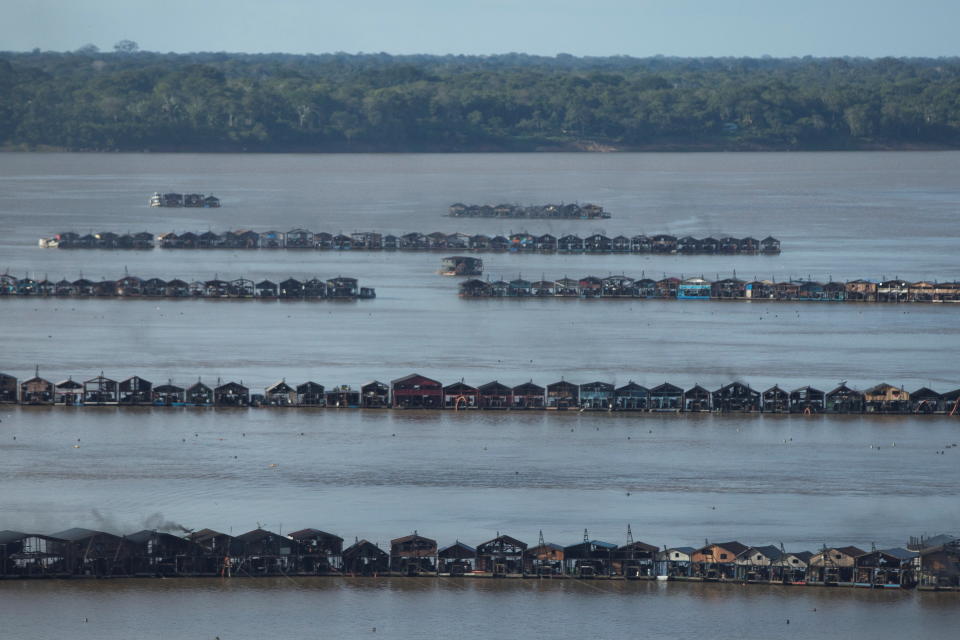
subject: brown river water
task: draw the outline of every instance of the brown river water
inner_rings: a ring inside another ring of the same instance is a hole
[[[449,383],[588,381],[716,387],[738,378],[757,388],[889,384],[950,390],[960,387],[960,306],[556,300],[461,300],[455,279],[436,275],[442,254],[262,251],[64,251],[37,248],[37,238],[65,231],[267,230],[505,232],[776,236],[784,243],[781,256],[483,255],[492,278],[672,274],[747,277],[959,279],[960,153],[942,153],[407,155],[170,155],[0,154],[0,271],[54,279],[88,277],[270,278],[349,275],[378,290],[376,300],[349,302],[174,301],[9,299],[0,301],[0,370],[26,379],[36,367],[52,380],[140,375],[154,381],[241,380],[256,391],[277,380],[359,385],[416,371]],[[909,535],[960,532],[960,447],[960,421],[943,417],[849,417],[381,412],[352,410],[237,410],[2,407],[0,411],[0,529],[55,531],[75,525],[128,533],[160,521],[241,533],[260,525],[285,532],[308,526],[381,542],[418,530],[444,544],[487,540],[500,530],[535,545],[540,529],[548,541],[573,545],[588,527],[591,537],[622,544],[629,522],[637,539],[656,545],[700,545],[705,538],[815,550],[822,545],[901,546]],[[356,637],[427,638],[451,634],[573,638],[654,635],[670,638],[941,637],[960,624],[960,599],[953,595],[715,585],[583,582],[299,579],[292,580],[136,580],[0,583],[0,638],[169,638]],[[614,215],[605,221],[493,221],[444,217],[451,202],[535,204],[573,200],[601,204]],[[146,199],[157,190],[212,193],[224,201],[220,210],[150,209]]]

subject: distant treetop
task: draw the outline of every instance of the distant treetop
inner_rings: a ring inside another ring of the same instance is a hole
[[[140,51],[135,41],[122,40],[106,53],[89,44],[73,52],[0,53],[0,145],[8,149],[54,148],[91,150],[290,151],[491,151],[660,149],[683,150],[960,148],[960,58],[726,58],[537,56],[519,53],[488,56],[324,53],[315,55],[216,53],[166,54]]]

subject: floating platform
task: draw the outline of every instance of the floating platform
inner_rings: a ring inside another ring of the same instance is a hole
[[[41,377],[37,367],[32,378],[21,381],[11,374],[0,373],[0,404],[87,406],[145,406],[248,407],[484,411],[532,411],[630,413],[712,413],[755,415],[792,414],[805,417],[820,415],[845,415],[960,416],[960,388],[943,393],[924,387],[912,391],[883,382],[861,391],[842,384],[827,392],[808,385],[787,392],[776,384],[760,392],[744,382],[732,382],[712,391],[696,384],[688,389],[666,382],[649,388],[631,381],[617,388],[613,383],[600,381],[578,384],[562,379],[542,387],[530,381],[512,387],[495,380],[475,387],[460,380],[449,385],[416,373],[385,383],[374,380],[357,388],[342,384],[327,387],[312,380],[292,385],[283,380],[264,387],[262,394],[236,381],[210,386],[198,381],[180,387],[171,381],[158,386],[138,375],[119,381],[99,375],[82,382],[66,379],[56,383]]]
[[[531,218],[565,220],[588,220],[607,219],[611,218],[611,214],[605,211],[603,207],[595,204],[553,204],[526,206],[511,204],[483,205],[455,203],[449,206],[449,216],[454,217],[516,219]]]
[[[957,578],[949,569],[941,567],[934,558],[959,559],[957,540],[934,548],[863,550],[853,546],[787,553],[782,546],[745,544],[735,541],[692,547],[663,548],[634,540],[630,527],[623,545],[588,538],[565,546],[546,542],[541,532],[536,546],[504,534],[471,547],[459,540],[442,548],[437,542],[416,532],[393,539],[385,547],[355,537],[356,542],[344,547],[344,537],[311,527],[284,534],[259,528],[235,536],[207,528],[196,530],[177,525],[176,533],[147,529],[122,534],[76,527],[49,534],[0,530],[0,578],[221,577],[330,577],[487,579],[655,580],[773,586],[819,586],[828,584],[820,580],[825,572],[845,578],[829,584],[846,587],[907,588],[937,584],[944,590],[956,589]],[[843,556],[843,566],[833,566],[831,556]],[[845,580],[851,575],[871,582]],[[722,557],[713,555],[718,548],[725,552]]]
[[[221,205],[219,198],[212,195],[208,195],[197,193],[191,193],[183,194],[174,192],[164,193],[156,192],[149,198],[149,203],[151,207],[168,207],[175,208],[179,207],[200,208],[219,208]]]
[[[734,273],[733,277],[711,281],[701,277],[686,278],[668,277],[658,280],[642,277],[635,279],[625,275],[613,275],[601,278],[593,276],[532,281],[519,277],[510,281],[468,280],[460,284],[459,295],[465,298],[503,298],[526,299],[565,298],[640,300],[646,299],[700,301],[766,301],[903,303],[960,302],[960,282],[909,282],[902,279],[837,281],[792,280],[777,282],[773,279],[749,281],[738,279]]]
[[[482,275],[483,269],[483,261],[479,258],[467,256],[451,256],[443,258],[439,274],[447,276],[473,276]]]
[[[312,278],[301,280],[291,278],[278,282],[263,280],[258,282],[244,278],[225,280],[216,278],[204,281],[166,280],[158,278],[142,278],[128,275],[117,280],[94,281],[86,279],[51,281],[46,279],[38,281],[28,277],[19,279],[4,273],[0,278],[0,298],[45,297],[65,298],[186,299],[206,299],[315,300],[343,300],[376,298],[374,288],[360,286],[357,279],[343,276],[328,279]]]
[[[113,232],[86,233],[65,232],[38,240],[41,248],[82,249],[208,249],[252,250],[263,249],[386,251],[453,251],[582,254],[696,255],[778,255],[781,251],[781,241],[771,236],[758,240],[750,236],[744,237],[696,238],[692,236],[679,237],[667,234],[610,237],[600,232],[583,237],[573,234],[559,236],[522,232],[498,235],[434,232],[428,234],[413,232],[397,235],[374,232],[358,232],[347,235],[295,229],[285,232],[271,231],[235,230],[218,233],[212,231],[152,234],[148,232],[118,234]]]

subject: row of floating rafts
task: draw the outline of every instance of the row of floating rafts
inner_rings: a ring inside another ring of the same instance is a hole
[[[0,403],[14,404],[200,406],[241,406],[423,409],[432,410],[528,410],[655,412],[704,412],[770,414],[842,414],[957,415],[960,398],[960,388],[942,394],[925,386],[912,392],[885,382],[861,391],[842,383],[828,393],[807,385],[788,392],[777,385],[760,392],[744,382],[734,382],[711,391],[699,385],[686,389],[666,382],[650,388],[631,381],[618,387],[612,383],[599,381],[579,384],[564,380],[543,386],[528,382],[510,387],[496,380],[475,387],[462,381],[447,385],[416,373],[386,383],[373,381],[356,388],[344,384],[327,388],[313,381],[292,385],[281,379],[257,394],[241,382],[232,381],[209,386],[200,381],[180,387],[171,381],[158,386],[137,375],[118,382],[102,375],[79,383],[71,378],[55,383],[40,377],[39,367],[31,379],[20,382],[14,376],[0,373]]]
[[[612,216],[601,206],[589,203],[582,205],[576,203],[566,204],[553,204],[526,206],[512,204],[484,205],[456,203],[449,206],[449,216],[454,217],[510,218],[580,219],[607,219]]]
[[[97,297],[205,299],[370,299],[376,296],[374,288],[360,287],[356,278],[342,277],[326,279],[313,278],[302,280],[291,278],[278,282],[263,280],[259,282],[244,278],[229,280],[214,279],[205,281],[188,281],[179,279],[141,278],[129,275],[117,280],[93,281],[82,277],[76,280],[37,280],[27,277],[19,279],[4,273],[0,278],[0,297]]]
[[[772,236],[759,240],[752,237],[696,238],[692,236],[677,237],[671,234],[620,236],[612,237],[599,233],[583,237],[572,234],[557,236],[550,234],[537,235],[524,232],[498,235],[435,232],[427,234],[413,232],[399,235],[364,232],[348,234],[315,233],[304,229],[294,229],[287,232],[240,230],[217,233],[212,231],[175,233],[169,232],[154,236],[148,232],[119,234],[112,232],[88,233],[65,232],[39,240],[40,247],[72,249],[149,249],[155,246],[166,249],[307,249],[334,250],[408,250],[412,251],[449,250],[585,253],[688,254],[780,254],[781,242]]]
[[[908,281],[897,279],[838,281],[790,280],[778,282],[774,280],[742,280],[734,277],[712,281],[700,277],[686,278],[668,277],[658,280],[643,277],[635,279],[624,275],[613,275],[605,277],[590,276],[578,279],[567,278],[532,281],[519,277],[510,281],[473,279],[462,282],[459,288],[460,296],[467,298],[574,298],[639,299],[718,300],[772,300],[840,302],[960,302],[960,282]]]
[[[149,203],[151,207],[181,207],[204,208],[219,208],[221,205],[220,201],[216,196],[196,193],[180,194],[182,193],[164,193],[156,192],[149,198]]]
[[[960,560],[960,540],[948,534],[908,542],[907,547],[865,550],[855,546],[821,547],[820,551],[786,551],[783,545],[748,545],[738,541],[706,542],[701,547],[653,545],[635,539],[629,524],[622,544],[593,539],[585,529],[583,539],[566,546],[546,542],[542,529],[536,546],[502,533],[473,547],[458,540],[445,546],[416,532],[391,540],[385,549],[363,538],[345,546],[343,537],[311,527],[283,534],[258,527],[236,536],[207,528],[196,530],[172,523],[167,531],[150,529],[120,534],[76,527],[49,534],[0,531],[0,577],[219,576],[223,578],[263,576],[413,576],[671,580],[750,582],[763,584],[840,586],[874,588],[960,589],[955,567]],[[266,468],[277,469],[281,464],[271,463]]]

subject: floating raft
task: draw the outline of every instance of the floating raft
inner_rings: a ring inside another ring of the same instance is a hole
[[[542,530],[535,545],[501,533],[472,547],[458,540],[446,546],[416,532],[393,539],[384,547],[358,538],[345,548],[343,537],[311,527],[285,534],[258,528],[235,536],[207,528],[196,530],[170,523],[176,534],[150,529],[120,534],[76,527],[49,534],[0,531],[0,578],[133,577],[216,576],[223,577],[288,576],[535,578],[634,580],[663,580],[883,588],[941,587],[952,591],[959,586],[953,567],[960,559],[960,543],[954,539],[939,545],[899,547],[867,551],[855,546],[823,547],[817,551],[786,551],[782,545],[751,545],[734,540],[695,547],[661,547],[636,540],[629,525],[622,544],[593,539],[585,529],[583,539],[564,546],[546,542]]]
[[[862,391],[841,384],[827,393],[808,385],[787,392],[776,384],[762,392],[743,382],[733,382],[711,391],[697,384],[687,389],[667,382],[649,388],[631,381],[619,387],[600,380],[582,384],[562,380],[541,387],[531,381],[511,387],[495,380],[475,387],[462,381],[447,384],[416,373],[385,383],[376,380],[356,388],[346,385],[325,386],[312,381],[292,385],[278,380],[259,393],[238,381],[207,385],[199,380],[180,387],[170,380],[158,386],[138,375],[119,381],[100,375],[82,382],[67,379],[55,384],[41,377],[37,367],[32,378],[19,382],[15,376],[0,373],[0,404],[91,406],[135,406],[268,407],[459,410],[554,410],[559,411],[735,413],[750,414],[844,414],[957,415],[960,408],[960,388],[942,394],[926,387],[911,391],[884,382]]]
[[[174,192],[166,193],[155,192],[149,199],[149,203],[151,207],[174,207],[209,208],[219,208],[221,204],[219,199],[213,195],[205,196],[204,194],[194,193],[183,194]]]
[[[469,217],[519,219],[524,218],[578,220],[610,219],[611,214],[605,211],[603,207],[595,204],[552,204],[529,206],[525,206],[509,204],[489,205],[482,205],[455,203],[449,206],[449,216],[454,217]]]
[[[274,299],[297,300],[340,299],[369,299],[377,297],[373,288],[359,286],[356,278],[340,277],[324,280],[317,278],[302,280],[290,278],[278,283],[267,280],[257,282],[243,278],[228,280],[215,279],[204,281],[166,280],[158,278],[141,278],[133,276],[126,276],[118,280],[94,281],[87,279],[51,281],[46,279],[38,281],[28,277],[19,279],[4,273],[0,278],[0,297],[130,298],[221,299]]]
[[[459,295],[465,298],[516,298],[520,299],[541,298],[640,299],[764,301],[768,300],[810,302],[871,302],[894,303],[925,302],[960,302],[960,282],[910,282],[898,279],[873,281],[860,279],[846,282],[821,282],[809,280],[778,282],[771,280],[744,281],[735,277],[710,281],[702,277],[686,278],[669,277],[658,280],[643,277],[635,279],[622,274],[603,278],[591,276],[579,279],[563,278],[556,280],[529,281],[520,277],[510,281],[468,280],[460,284]]]
[[[781,242],[770,235],[759,241],[752,237],[696,238],[692,236],[679,237],[667,234],[607,237],[602,232],[583,237],[573,234],[558,236],[550,234],[537,235],[523,232],[492,236],[477,234],[435,232],[427,234],[414,232],[398,235],[364,232],[345,234],[315,233],[301,228],[285,232],[238,230],[216,233],[212,231],[176,233],[170,232],[154,236],[148,232],[120,234],[106,232],[83,234],[66,232],[38,240],[41,248],[82,249],[151,249],[155,247],[166,249],[284,249],[402,251],[465,250],[480,252],[514,251],[524,253],[584,253],[694,255],[780,254]]]

